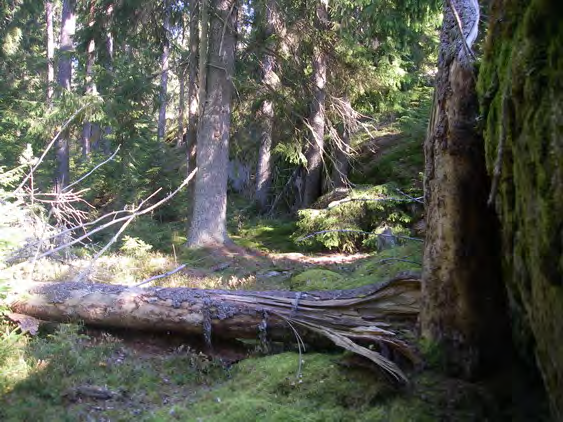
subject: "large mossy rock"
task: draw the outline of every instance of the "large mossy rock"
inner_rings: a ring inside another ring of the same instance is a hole
[[[563,76],[563,25],[558,2],[551,0],[494,0],[492,4],[489,33],[483,64],[480,69],[479,84],[483,115],[486,120],[485,130],[487,162],[490,173],[494,175],[496,167],[501,170],[495,203],[502,225],[504,261],[503,265],[515,321],[515,335],[519,348],[529,356],[536,356],[551,402],[555,420],[563,420]]]

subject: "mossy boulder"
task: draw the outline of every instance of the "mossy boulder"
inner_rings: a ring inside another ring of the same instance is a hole
[[[498,0],[492,2],[485,56],[479,72],[479,87],[485,130],[487,165],[491,174],[500,169],[496,207],[502,226],[504,274],[510,296],[518,351],[529,360],[536,358],[551,400],[555,420],[563,420],[563,114],[563,24],[557,2],[541,0]]]
[[[332,290],[339,289],[342,284],[343,278],[340,274],[326,269],[309,269],[293,277],[290,281],[290,287],[295,290],[302,290],[306,291],[317,290]]]

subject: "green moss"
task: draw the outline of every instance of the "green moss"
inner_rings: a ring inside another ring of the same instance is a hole
[[[339,274],[335,272],[323,269],[312,269],[303,272],[293,277],[290,281],[290,287],[295,290],[332,290],[341,288],[343,277]]]
[[[559,17],[556,2],[543,0],[493,2],[486,53],[480,70],[479,85],[483,114],[486,122],[485,133],[488,169],[492,172],[497,156],[498,142],[505,133],[501,181],[496,205],[501,220],[504,251],[504,270],[512,304],[519,350],[530,356],[536,355],[551,399],[556,419],[563,418],[563,351],[558,346],[563,335],[563,258],[563,130],[562,121],[563,85],[561,77],[563,73],[563,23]]]
[[[355,280],[355,284],[359,286],[386,280],[401,272],[409,271],[416,272],[421,271],[422,263],[423,244],[419,242],[411,242],[391,249],[385,250],[375,254],[356,268],[349,278]]]
[[[320,354],[304,354],[303,358],[301,378],[296,376],[299,366],[299,355],[294,353],[286,353],[262,358],[248,359],[238,364],[230,380],[224,385],[200,396],[195,404],[188,407],[175,409],[175,415],[180,420],[202,420],[207,422],[220,421],[244,421],[253,420],[276,421],[300,421],[385,420],[383,408],[377,408],[377,402],[384,403],[390,389],[378,378],[376,374],[368,371],[346,369],[339,366],[337,357]],[[372,417],[380,416],[374,419],[365,419],[364,412]]]

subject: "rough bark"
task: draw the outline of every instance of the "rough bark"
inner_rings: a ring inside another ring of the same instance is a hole
[[[563,29],[559,4],[553,1],[529,0],[519,1],[492,1],[485,53],[479,76],[479,88],[485,125],[487,165],[497,187],[492,193],[491,202],[495,206],[501,221],[504,278],[509,292],[516,348],[529,363],[538,363],[551,403],[554,422],[563,420],[563,174],[563,89],[561,76],[563,72]]]
[[[161,59],[161,69],[160,92],[159,100],[160,104],[157,134],[158,141],[163,141],[166,134],[166,111],[168,102],[167,97],[168,78],[170,46],[169,40],[170,14],[168,3],[165,0],[164,5],[164,12],[163,31],[164,35],[163,40],[163,49]]]
[[[196,152],[197,132],[198,110],[198,72],[199,56],[198,52],[199,44],[199,30],[198,26],[199,18],[199,1],[195,0],[191,2],[190,11],[189,49],[190,49],[189,65],[188,96],[189,105],[188,126],[186,134],[187,162],[187,173],[189,174],[196,165]]]
[[[197,160],[198,170],[194,189],[193,214],[190,225],[188,240],[189,246],[199,246],[223,244],[229,241],[226,228],[227,183],[228,177],[229,140],[231,119],[231,102],[235,57],[236,0],[215,0],[211,2],[212,11],[209,32],[209,61],[207,65],[206,90],[206,99],[204,104],[197,137]]]
[[[71,91],[73,39],[76,24],[75,13],[75,0],[64,0],[62,9],[60,39],[60,54],[58,66],[58,84],[63,91]],[[69,184],[69,145],[68,132],[60,136],[55,144],[55,153],[57,166],[55,175],[57,187],[60,190]]]
[[[272,173],[271,151],[272,143],[272,134],[274,119],[274,106],[271,96],[271,91],[275,91],[279,86],[279,79],[275,73],[276,61],[276,56],[272,53],[276,50],[276,46],[272,42],[272,38],[277,35],[276,29],[280,24],[280,18],[277,4],[277,0],[269,0],[265,3],[264,20],[264,35],[266,39],[264,56],[261,63],[262,77],[262,95],[266,97],[262,100],[258,115],[260,143],[257,169],[256,174],[256,189],[255,196],[256,202],[260,210],[265,211],[267,206],[269,189],[271,185]]]
[[[261,292],[189,289],[185,288],[146,288],[73,282],[49,283],[32,283],[21,290],[11,301],[12,311],[44,320],[68,322],[79,321],[96,326],[182,333],[192,335],[202,335],[210,346],[212,338],[260,338],[264,341],[296,341],[295,328],[299,331],[300,338],[313,346],[321,338],[327,338],[339,346],[372,360],[400,381],[407,380],[398,368],[376,351],[361,346],[365,343],[390,349],[412,360],[417,360],[407,345],[390,330],[411,327],[417,317],[421,282],[415,277],[407,275],[386,282],[351,290],[306,292],[269,291]]]
[[[308,207],[320,196],[321,192],[322,170],[324,147],[326,83],[327,79],[327,65],[328,57],[322,46],[318,44],[314,46],[312,68],[313,98],[309,120],[311,139],[305,155],[307,160],[307,164],[304,185],[302,204],[303,207]],[[322,32],[330,26],[327,7],[325,0],[319,0],[316,9],[316,28]]]
[[[486,173],[483,149],[483,140],[476,128],[478,109],[475,87],[476,74],[469,48],[475,39],[479,17],[479,7],[476,0],[445,0],[444,12],[433,113],[425,146],[425,161],[426,239],[424,253],[423,288],[423,304],[421,314],[422,335],[442,349],[445,367],[449,372],[469,378],[476,378],[493,365],[502,347],[508,344],[504,294],[499,272],[498,226],[494,216],[487,204],[489,181]],[[454,16],[452,5],[459,14],[464,32],[463,40]]]
[[[47,87],[46,96],[48,109],[51,109],[53,105],[54,85],[55,78],[54,67],[54,41],[53,18],[53,1],[45,1],[46,35],[47,47],[46,51],[47,59]]]

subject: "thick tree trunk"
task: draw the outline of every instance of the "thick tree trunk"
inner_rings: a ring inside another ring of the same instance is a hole
[[[306,152],[307,164],[302,203],[302,207],[308,207],[321,195],[322,168],[324,147],[325,117],[325,105],[328,58],[326,53],[321,45],[315,45],[313,53],[313,70],[312,74],[313,88],[313,99],[309,121],[311,136],[311,140]],[[317,14],[316,25],[319,30],[327,29],[330,26],[327,7],[325,0],[319,0],[316,9]]]
[[[476,77],[473,61],[469,49],[476,37],[479,20],[479,7],[476,0],[446,0],[445,4],[433,114],[425,144],[425,159],[426,240],[424,254],[423,287],[423,305],[421,313],[422,335],[442,348],[447,369],[452,373],[470,378],[477,377],[493,365],[503,344],[508,344],[505,296],[500,277],[500,260],[497,223],[491,209],[487,204],[489,181],[486,173],[482,138],[476,127],[478,108],[475,86]],[[460,37],[459,27],[455,20],[453,7],[458,12],[464,32],[464,42]]]
[[[488,35],[483,62],[480,67],[479,84],[485,128],[487,163],[494,182],[490,198],[491,206],[496,206],[501,222],[504,280],[509,291],[516,349],[529,363],[538,363],[552,406],[553,421],[563,421],[563,155],[563,91],[562,87],[563,61],[563,28],[559,2],[536,0],[494,0],[490,11]]]
[[[231,102],[235,57],[236,0],[213,0],[209,34],[209,62],[207,67],[206,90],[206,99],[200,121],[197,139],[197,161],[198,171],[195,184],[193,214],[191,221],[188,239],[189,246],[201,246],[228,243],[226,224],[227,186],[228,173],[229,143],[231,116]]]
[[[64,0],[62,9],[60,39],[60,54],[58,68],[58,83],[63,91],[71,91],[72,61],[73,39],[75,31],[76,21],[74,13],[75,7],[75,0]],[[55,176],[57,187],[61,191],[69,182],[69,145],[68,132],[60,136],[55,144],[55,153],[57,165]]]
[[[163,30],[164,28],[163,49],[161,59],[161,70],[160,93],[159,99],[160,105],[158,122],[157,137],[159,141],[163,141],[166,134],[166,122],[167,96],[169,61],[170,45],[169,41],[170,13],[168,4],[165,0],[164,5],[165,9],[164,14]]]
[[[272,175],[271,151],[272,143],[272,134],[274,119],[274,106],[271,96],[271,91],[277,90],[279,86],[279,79],[275,73],[276,59],[273,53],[277,48],[272,42],[272,37],[276,35],[276,29],[280,23],[280,18],[276,0],[268,0],[265,5],[264,22],[264,28],[266,43],[266,47],[261,65],[262,69],[262,95],[266,97],[262,101],[258,115],[260,143],[257,169],[256,174],[256,189],[255,196],[256,202],[260,210],[265,211],[267,204]]]
[[[53,1],[46,1],[45,4],[46,32],[47,50],[46,49],[47,61],[47,92],[46,96],[48,109],[51,109],[53,105],[54,85],[54,79],[55,75],[54,70],[54,41],[53,18]]]
[[[420,289],[419,279],[409,276],[403,276],[387,282],[351,290],[338,291],[298,292],[276,291],[258,292],[244,291],[206,290],[179,288],[145,288],[73,282],[67,283],[33,283],[21,290],[11,301],[11,309],[15,312],[44,320],[68,322],[79,321],[96,326],[182,333],[203,336],[210,346],[212,338],[258,338],[276,341],[295,341],[295,328],[299,330],[300,338],[313,345],[321,338],[327,338],[339,346],[372,360],[400,380],[405,380],[400,370],[376,351],[360,345],[366,343],[391,349],[412,360],[416,359],[407,345],[397,338],[390,327],[397,329],[412,326],[417,318]]]

